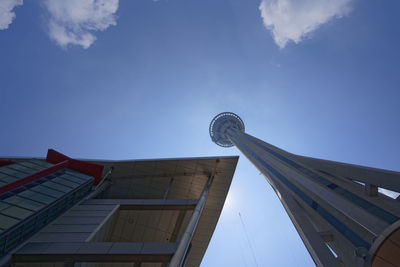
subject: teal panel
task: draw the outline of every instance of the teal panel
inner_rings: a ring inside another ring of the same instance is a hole
[[[76,171],[71,174],[65,174],[71,170],[61,170],[14,190],[14,194],[7,193],[0,195],[0,256],[9,251],[56,218],[63,212],[71,207],[91,190],[94,179],[90,176],[80,175]],[[36,172],[40,168],[48,167],[51,164],[38,160],[33,160],[25,163],[20,169],[21,170],[25,168],[34,170],[36,167]],[[0,178],[7,179],[14,181],[17,178],[11,178],[6,174],[0,173]],[[12,170],[6,169],[11,174]]]

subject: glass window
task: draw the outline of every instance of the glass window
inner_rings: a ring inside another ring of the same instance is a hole
[[[32,163],[28,161],[23,161],[25,162],[20,162],[19,164],[26,167],[33,169],[37,171],[43,170],[44,168],[35,164]]]
[[[19,219],[23,219],[29,216],[29,215],[33,214],[33,211],[28,210],[14,206],[10,206],[10,207],[5,209],[1,211],[2,214],[11,216]]]
[[[52,164],[51,164],[43,160],[33,159],[29,160],[29,162],[30,162],[37,165],[45,168],[48,168],[54,165]]]
[[[23,208],[30,209],[28,210],[36,211],[45,206],[44,204],[36,202],[32,200],[23,198],[17,195],[16,195],[9,198],[2,200],[5,202],[10,204],[14,204],[19,206]]]
[[[32,187],[30,190],[44,194],[52,197],[57,198],[58,198],[65,194],[64,193],[59,191],[57,191],[47,187],[45,187],[42,185],[37,185],[39,186]],[[47,183],[42,183],[45,184]]]
[[[79,186],[80,184],[73,182],[70,181],[62,178],[61,177],[57,177],[57,178],[51,180],[57,183],[62,184],[71,188],[75,188]]]
[[[19,193],[18,195],[24,197],[33,199],[32,198],[32,196],[38,193],[29,190],[25,190],[25,191]]]
[[[65,193],[70,191],[73,189],[70,187],[68,187],[64,185],[52,182],[53,181],[48,181],[44,183],[43,184],[43,185],[50,188],[55,190],[64,192]]]
[[[2,207],[2,211],[0,211],[0,233],[4,235],[0,240],[0,254],[11,250],[40,228],[44,226],[59,215],[63,211],[75,203],[85,195],[91,188],[92,183],[82,181],[82,187],[73,192],[71,187],[67,193],[54,190],[43,185],[56,185],[59,189],[60,187],[67,188],[66,186],[44,179],[45,181],[42,186],[35,182],[29,184],[31,189],[27,186],[19,188],[26,190],[14,195],[10,193],[1,194],[0,199],[5,200],[0,202],[0,207]],[[14,226],[16,227],[10,232],[3,232]],[[32,210],[36,208],[40,209],[40,212]],[[38,212],[37,216],[33,216],[34,212]],[[53,203],[56,205],[48,205]],[[20,225],[18,223],[23,220]],[[7,243],[4,242],[7,238]]]
[[[0,227],[3,229],[7,229],[11,227],[19,222],[19,220],[12,218],[9,217],[5,215],[0,214]]]
[[[23,198],[28,198],[34,201],[46,204],[49,204],[55,201],[56,199],[56,198],[41,194],[41,193],[36,192],[28,190],[25,191],[18,194],[19,195],[25,197]]]
[[[13,165],[8,165],[9,168],[13,170],[15,170],[26,173],[26,174],[30,174],[36,172],[36,170],[26,167],[20,164],[11,164]]]
[[[67,173],[79,178],[84,180],[86,181],[92,179],[92,177],[78,172],[70,170],[67,170]]]
[[[71,175],[65,174],[61,176],[58,178],[62,178],[62,179],[70,181],[76,183],[81,184],[85,181],[87,180],[84,180],[81,178],[76,177]]]
[[[9,207],[10,205],[1,201],[0,202],[0,211]]]
[[[27,174],[10,168],[7,166],[2,166],[4,167],[0,167],[0,172],[3,173],[17,177],[18,177],[18,178],[27,176]]]
[[[1,181],[6,183],[10,183],[14,181],[18,180],[18,178],[13,176],[8,176],[0,178]]]
[[[11,204],[17,204],[19,201],[20,203],[20,201],[17,196],[11,196],[11,197],[3,199],[4,202]]]
[[[45,206],[45,204],[41,203],[28,199],[22,199],[22,200],[18,205],[24,208],[25,208],[36,211],[39,210]]]

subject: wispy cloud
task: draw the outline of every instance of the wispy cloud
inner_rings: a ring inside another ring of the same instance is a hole
[[[23,0],[0,0],[0,30],[2,30],[7,29],[12,22],[13,20],[16,16],[13,10],[15,7],[23,4]]]
[[[344,16],[350,12],[350,5],[353,0],[262,0],[262,1],[259,7],[264,24],[267,29],[271,31],[275,43],[282,49],[284,48],[289,41],[293,41],[294,43],[298,43],[303,40],[303,38],[315,30],[321,25],[334,18],[339,18]]]
[[[86,49],[90,47],[96,39],[96,36],[92,33],[95,31],[103,31],[112,25],[116,25],[116,16],[115,14],[118,8],[119,0],[45,0],[44,4],[49,13],[48,29],[49,37],[62,47],[66,47],[69,45],[79,45]]]

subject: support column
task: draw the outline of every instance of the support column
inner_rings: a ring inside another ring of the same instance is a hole
[[[365,191],[368,196],[378,196],[378,187],[376,185],[370,184],[365,184]]]
[[[169,267],[182,267],[187,252],[201,214],[206,202],[207,198],[214,176],[212,173],[209,177],[207,182],[202,192],[198,202],[189,221],[183,234],[176,250],[170,262]]]
[[[174,178],[172,177],[171,177],[168,185],[163,197],[163,199],[167,199],[167,197],[169,193],[169,191],[173,182]]]

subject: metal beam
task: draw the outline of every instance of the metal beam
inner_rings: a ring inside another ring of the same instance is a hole
[[[96,186],[94,191],[93,191],[83,199],[86,200],[93,199],[99,195],[101,193],[105,191],[110,187],[112,183],[109,181],[104,181],[104,182]]]
[[[314,261],[315,265],[319,267],[339,267],[340,263],[331,252],[326,245],[321,234],[317,232],[307,217],[306,213],[304,210],[287,190],[281,186],[277,185],[280,195],[280,199],[283,205],[294,225],[302,240],[311,256]]]
[[[176,243],[141,243],[119,242],[84,242],[68,243],[46,242],[37,243],[33,242],[27,244],[11,257],[14,263],[42,262],[40,263],[51,262],[124,262],[168,262],[171,258],[176,249]]]
[[[120,205],[120,210],[190,210],[194,209],[199,200],[193,199],[89,199],[82,203],[84,205]]]
[[[198,171],[196,172],[183,172],[169,173],[149,174],[140,174],[124,176],[118,176],[117,180],[118,179],[137,179],[144,178],[142,179],[155,178],[164,178],[177,177],[196,176],[203,176],[208,177],[209,173],[210,172],[204,171]]]
[[[370,184],[398,192],[400,192],[400,172],[393,171],[380,169],[369,167],[326,160],[320,159],[301,156],[293,156],[294,159],[312,168],[325,171],[333,175],[337,175],[343,177],[353,179],[362,182],[366,184]]]

